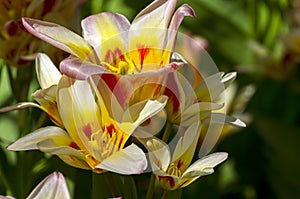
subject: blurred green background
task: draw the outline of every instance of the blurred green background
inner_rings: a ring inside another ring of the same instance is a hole
[[[208,44],[207,51],[221,71],[227,72],[238,71],[238,77],[235,83],[235,91],[229,109],[229,114],[244,118],[247,124],[246,128],[224,130],[224,135],[214,150],[219,151],[225,151],[229,153],[229,159],[216,168],[215,174],[201,178],[184,189],[182,198],[237,199],[266,199],[270,198],[287,199],[299,198],[300,193],[300,70],[298,66],[300,62],[300,6],[298,1],[288,0],[179,0],[179,4],[187,3],[192,6],[198,18],[185,18],[179,32],[187,33],[204,38]],[[55,169],[61,171],[66,176],[74,198],[88,198],[87,194],[91,188],[91,173],[72,168],[62,163],[57,157],[49,156],[39,152],[14,153],[5,151],[5,146],[17,139],[19,132],[16,122],[19,117],[17,113],[0,114],[0,137],[1,141],[0,162],[0,194],[7,194],[7,185],[11,191],[18,190],[20,198],[28,193],[42,178]],[[81,7],[81,16],[85,17],[91,14],[106,11],[117,12],[123,14],[130,20],[152,0],[90,0]],[[11,104],[15,102],[10,89],[7,69],[2,62],[0,69],[0,107]],[[29,109],[22,114],[41,118],[41,111]],[[38,126],[38,121],[25,121],[31,124],[28,128],[28,132]],[[29,93],[38,87],[37,81],[31,81]],[[17,165],[16,160],[20,154],[26,160]],[[138,189],[142,192],[147,188],[140,184]],[[15,184],[22,185],[14,187],[14,181],[21,181]]]

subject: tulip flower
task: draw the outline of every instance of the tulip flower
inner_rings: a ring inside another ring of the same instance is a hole
[[[76,80],[63,76],[60,80],[57,86],[57,96],[56,94],[57,107],[64,129],[54,126],[50,126],[39,129],[21,138],[9,146],[7,149],[17,151],[37,149],[57,155],[65,162],[75,167],[86,169],[90,169],[98,173],[106,171],[110,171],[122,174],[134,174],[141,173],[147,166],[147,161],[145,155],[141,149],[134,144],[125,147],[125,143],[136,128],[145,121],[155,115],[162,110],[166,102],[166,97],[162,97],[158,100],[148,100],[135,105],[124,111],[115,103],[116,113],[116,117],[111,116],[103,102],[103,98],[100,94],[92,81],[84,80]]]
[[[182,128],[183,132],[178,138],[176,143],[177,143],[172,155],[168,145],[157,138],[141,139],[142,143],[144,143],[149,152],[149,156],[150,162],[153,172],[157,178],[160,184],[163,188],[167,190],[171,190],[180,189],[187,186],[197,179],[202,176],[211,174],[214,172],[213,168],[217,165],[224,161],[227,157],[227,153],[221,152],[214,153],[207,156],[201,158],[192,164],[190,166],[195,151],[198,140],[200,129],[199,123],[193,123],[189,128],[184,127]]]
[[[48,176],[37,185],[27,198],[28,199],[46,199],[57,198],[70,199],[70,196],[66,182],[63,175],[62,174],[58,172],[54,172]],[[7,196],[0,196],[0,199],[14,199],[13,197]]]
[[[133,104],[143,100],[156,98],[161,95],[166,95],[170,98],[168,103],[172,103],[167,83],[168,73],[174,73],[183,63],[171,62],[171,55],[175,45],[177,32],[180,24],[185,16],[196,16],[191,7],[185,4],[180,7],[175,11],[177,0],[156,0],[140,12],[131,23],[122,15],[113,13],[106,12],[90,16],[83,20],[81,24],[83,30],[82,37],[62,26],[52,23],[29,18],[23,18],[24,27],[31,33],[41,39],[73,55],[61,62],[60,69],[64,74],[77,79],[85,79],[94,74],[99,74],[113,92],[117,99],[124,109]],[[176,106],[173,110],[179,111],[178,103]]]

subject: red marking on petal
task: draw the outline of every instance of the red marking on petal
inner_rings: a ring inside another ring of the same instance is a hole
[[[185,180],[181,185],[181,187],[184,186],[188,181],[189,183],[189,180]]]
[[[168,100],[169,98],[168,102],[171,102],[173,110],[173,113],[177,113],[179,110],[180,104],[179,100],[178,100],[176,95],[168,88],[165,88],[164,95],[168,96]]]
[[[89,138],[90,138],[92,133],[92,129],[90,124],[87,124],[87,125],[83,127],[83,131],[85,135]]]
[[[116,75],[112,74],[102,74],[101,77],[105,82],[110,89],[112,91],[113,91],[115,87],[118,82],[118,79]]]
[[[168,182],[171,188],[173,188],[175,186],[175,182],[173,178],[169,176],[158,176],[159,181],[163,180]]]
[[[120,139],[120,141],[118,145],[119,150],[120,149],[124,140],[124,136],[122,135]]]
[[[138,51],[140,55],[140,65],[143,66],[144,61],[145,57],[149,54],[150,50],[150,48],[139,48]]]
[[[180,169],[180,168],[183,164],[183,163],[180,159],[177,163],[177,168]]]
[[[104,61],[112,65],[117,66],[117,61],[122,60],[120,61],[125,61],[125,58],[121,50],[117,48],[114,51],[110,50],[107,51],[105,56]]]
[[[109,133],[109,134],[112,138],[113,133],[116,133],[116,129],[113,124],[110,124],[110,125],[106,127],[107,133]]]
[[[68,145],[71,147],[77,150],[80,150],[79,146],[74,142],[72,142]]]

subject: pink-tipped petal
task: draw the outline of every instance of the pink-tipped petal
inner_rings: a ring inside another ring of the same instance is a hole
[[[70,57],[63,60],[60,64],[60,71],[70,77],[76,79],[80,80],[84,80],[91,76],[95,74],[107,73],[109,71],[106,71],[98,65],[88,62],[83,61],[77,57],[71,56]]]
[[[34,19],[26,18],[22,18],[23,25],[30,33],[43,40],[51,44],[56,47],[61,49],[82,59],[83,60],[89,59],[93,60],[97,59],[94,56],[92,47],[80,36],[71,31],[66,28],[54,23]]]
[[[48,176],[42,181],[37,185],[37,186],[30,194],[27,198],[28,199],[32,199],[59,198],[70,199],[70,196],[66,182],[62,174],[58,172],[54,172]]]

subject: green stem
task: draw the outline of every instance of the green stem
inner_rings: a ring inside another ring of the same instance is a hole
[[[182,189],[176,189],[178,190],[170,191],[164,190],[164,192],[161,199],[180,199],[181,197]]]
[[[104,173],[102,174],[93,173],[92,176],[92,194],[92,198],[95,199],[106,199],[111,197],[111,194],[109,189],[108,188],[104,175]]]
[[[120,176],[118,174],[110,173],[112,172],[107,172],[103,174],[105,178],[107,184],[111,191],[111,193],[113,197],[117,197],[121,196],[121,193],[120,188],[119,190],[121,184],[119,180],[120,180]]]
[[[147,192],[146,199],[151,199],[153,195],[155,182],[155,176],[153,173],[150,178],[150,179]]]
[[[124,199],[138,199],[138,197],[137,193],[136,186],[133,176],[124,176]]]

